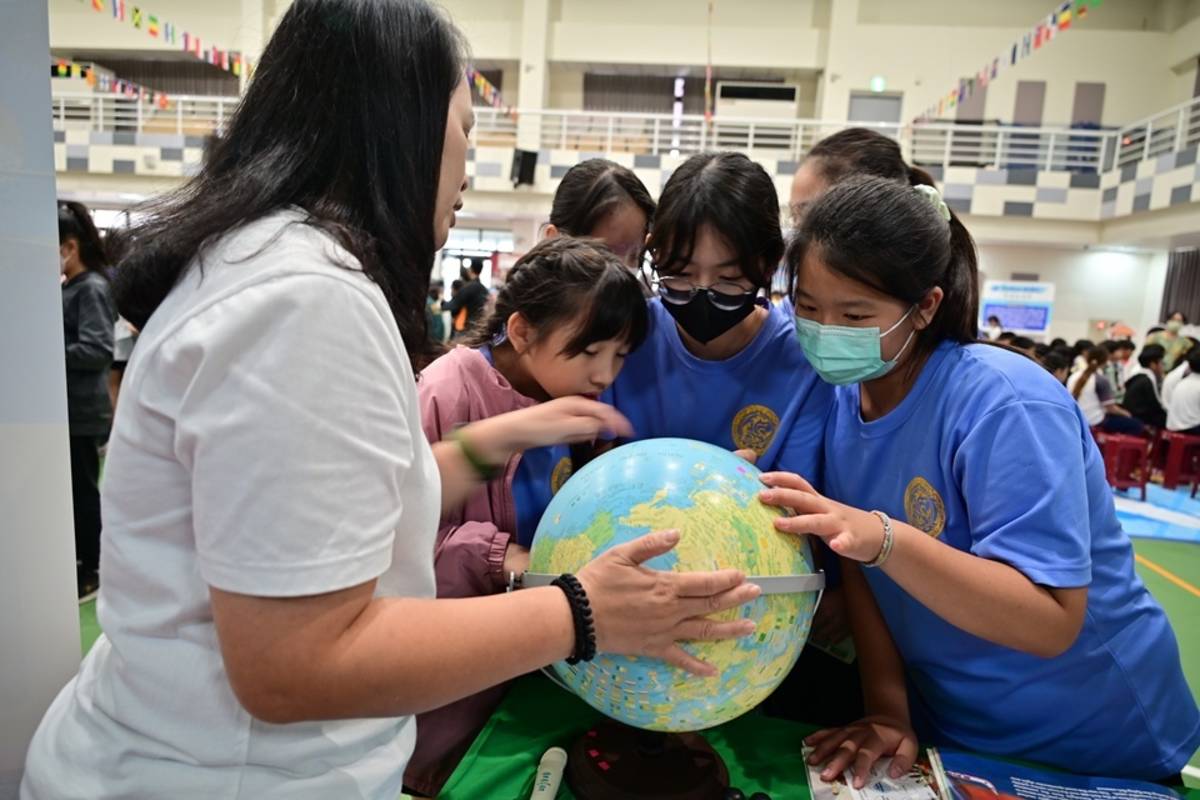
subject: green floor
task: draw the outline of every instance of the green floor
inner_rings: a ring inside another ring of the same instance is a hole
[[[1200,598],[1194,594],[1140,563],[1138,570],[1149,589],[1162,605],[1172,621],[1179,643],[1184,669],[1193,692],[1200,703]],[[1138,555],[1152,562],[1191,586],[1200,588],[1200,546],[1186,543],[1141,539],[1135,539],[1135,548]],[[100,633],[95,610],[95,600],[80,605],[80,624],[83,653],[87,652]],[[1200,788],[1200,780],[1188,777],[1184,780],[1188,785]],[[1191,761],[1192,766],[1200,769],[1200,752]]]

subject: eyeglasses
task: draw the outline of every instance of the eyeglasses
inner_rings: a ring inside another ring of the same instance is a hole
[[[698,286],[686,278],[676,276],[661,278],[657,281],[658,292],[665,302],[675,305],[686,305],[700,292],[704,292],[712,305],[721,310],[733,311],[741,308],[748,297],[752,297],[758,294],[756,290],[747,291],[742,285],[727,281],[719,281],[708,287]]]

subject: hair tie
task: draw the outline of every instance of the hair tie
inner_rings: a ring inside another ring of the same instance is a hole
[[[951,211],[939,192],[935,187],[925,184],[919,184],[912,187],[914,191],[929,201],[934,207],[945,221],[949,222],[951,219]]]

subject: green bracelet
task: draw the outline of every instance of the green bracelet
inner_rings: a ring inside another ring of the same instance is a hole
[[[497,477],[503,470],[503,465],[488,464],[470,444],[467,437],[463,433],[461,428],[457,428],[450,435],[450,439],[457,444],[463,457],[482,481],[490,481]]]

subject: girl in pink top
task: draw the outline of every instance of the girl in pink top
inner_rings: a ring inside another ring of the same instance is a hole
[[[560,398],[581,395],[595,399],[613,382],[626,356],[644,340],[648,314],[637,277],[597,241],[563,237],[544,240],[520,259],[510,272],[486,323],[465,344],[440,357],[422,372],[418,385],[423,427],[430,442],[438,442],[460,425]],[[473,495],[462,508],[441,517],[435,560],[438,597],[471,597],[503,591],[510,572],[521,573],[527,568],[533,531],[552,496],[573,471],[572,455],[566,444],[526,452],[511,459],[501,474]],[[418,793],[435,797],[504,694],[502,685],[418,717],[418,742],[405,776],[405,786]]]

